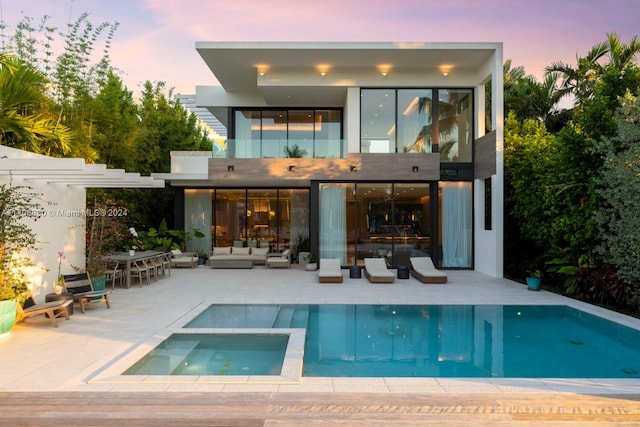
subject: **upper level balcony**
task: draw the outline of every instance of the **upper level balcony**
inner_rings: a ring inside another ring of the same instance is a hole
[[[346,140],[341,139],[329,140],[291,139],[228,139],[214,142],[212,150],[212,158],[347,158],[347,147]]]

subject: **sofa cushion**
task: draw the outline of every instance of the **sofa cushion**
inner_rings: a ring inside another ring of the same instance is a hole
[[[231,247],[215,247],[214,246],[212,255],[230,255],[231,253]]]
[[[234,255],[250,255],[250,249],[252,248],[247,247],[243,247],[241,248],[237,247],[233,247],[231,254]]]
[[[267,247],[265,248],[252,248],[251,253],[253,255],[261,256],[265,256],[268,254],[269,248]]]
[[[182,253],[180,249],[173,249],[172,248],[171,253],[174,257],[178,257],[182,255]]]

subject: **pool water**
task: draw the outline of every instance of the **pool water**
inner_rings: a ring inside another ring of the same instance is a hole
[[[277,333],[278,328],[302,328],[307,332],[304,347],[303,376],[334,377],[493,377],[516,378],[640,378],[640,331],[607,320],[566,306],[439,305],[211,305],[182,329],[193,328],[268,328]],[[183,366],[179,363],[171,370],[174,375],[189,371],[196,375],[193,365],[211,364],[219,359],[212,375],[246,375],[242,370],[267,357],[249,344],[259,338],[241,334],[230,343],[215,342],[205,345],[194,343],[199,352]],[[249,360],[238,363],[240,371],[226,367],[233,351],[242,346],[249,346],[245,353]],[[170,344],[163,344],[162,351],[171,354]],[[183,334],[198,335],[202,340],[209,341],[208,334]]]
[[[123,375],[280,375],[289,336],[282,334],[187,334],[173,334],[126,371]]]

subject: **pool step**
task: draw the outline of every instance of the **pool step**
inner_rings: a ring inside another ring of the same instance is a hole
[[[130,374],[137,375],[147,375],[159,371],[172,373],[183,364],[185,360],[193,350],[197,348],[199,341],[182,341],[181,346],[171,349],[165,349],[161,347],[154,349],[150,354],[146,356],[133,366],[126,371]]]
[[[278,312],[278,314],[271,328],[290,328],[291,326],[294,313],[294,308],[288,307],[281,307]]]
[[[306,329],[308,325],[309,313],[309,307],[306,305],[299,305],[295,310],[291,325],[292,328],[302,328]]]

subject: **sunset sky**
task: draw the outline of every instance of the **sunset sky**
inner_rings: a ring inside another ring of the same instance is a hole
[[[512,59],[514,66],[522,65],[540,80],[545,66],[559,60],[575,65],[577,54],[584,56],[593,45],[606,39],[606,34],[616,32],[625,44],[635,35],[640,35],[640,0],[438,0],[150,0],[0,0],[5,37],[13,32],[23,13],[38,22],[43,15],[51,16],[49,23],[62,31],[84,11],[90,14],[89,21],[96,25],[104,21],[121,23],[114,37],[111,58],[112,65],[120,70],[122,79],[130,90],[138,91],[143,81],[163,81],[177,93],[188,94],[195,93],[195,85],[217,84],[195,50],[195,41],[327,41],[504,42],[504,59]]]

